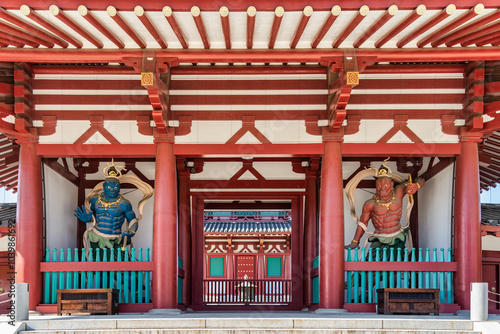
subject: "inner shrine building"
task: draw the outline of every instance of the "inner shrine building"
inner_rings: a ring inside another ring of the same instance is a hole
[[[29,283],[31,310],[55,314],[57,289],[117,288],[120,292],[120,312],[195,310],[324,310],[345,309],[352,312],[375,312],[377,288],[439,288],[442,313],[470,309],[470,283],[484,281],[499,290],[500,256],[485,243],[499,243],[494,236],[481,237],[480,191],[496,186],[500,179],[500,57],[500,11],[498,1],[376,1],[210,1],[66,1],[54,4],[36,0],[10,0],[0,8],[0,186],[18,193],[15,260],[16,282]],[[124,181],[115,189],[105,182],[103,194],[93,198],[113,163],[119,176],[129,176],[155,192],[150,199],[142,201],[145,189]],[[107,229],[133,244],[120,253],[107,246]],[[394,188],[385,196],[380,181],[384,175],[393,175]],[[397,247],[376,248],[375,239],[407,242]],[[82,238],[91,224],[105,236],[89,235],[93,249]],[[483,272],[483,251],[487,251],[495,266]],[[83,216],[93,209],[94,224]],[[75,217],[75,208],[84,206],[83,213]],[[368,169],[376,173],[368,177],[361,177]]]

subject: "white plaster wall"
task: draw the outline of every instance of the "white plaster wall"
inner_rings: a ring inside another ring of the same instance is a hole
[[[77,187],[49,168],[44,165],[45,191],[46,227],[46,248],[76,248],[77,219],[73,216],[77,204]]]
[[[90,121],[60,121],[57,122],[56,130],[54,134],[49,136],[40,136],[39,142],[42,144],[72,144],[90,128]],[[115,121],[104,121],[104,128],[122,144],[153,144],[153,136],[145,136],[139,133],[136,121]],[[109,144],[108,140],[98,132],[97,132],[85,142],[87,144]],[[37,122],[36,126],[42,126],[43,122]]]
[[[426,182],[425,186],[419,190],[419,246],[423,248],[443,248],[447,249],[451,247],[452,231],[452,216],[453,200],[452,196],[453,192],[454,165],[451,165],[441,172]]]
[[[391,118],[387,120],[361,120],[359,130],[357,133],[351,135],[347,135],[343,138],[345,143],[375,143],[394,127],[394,122]],[[458,143],[458,136],[454,135],[447,135],[442,132],[441,124],[441,120],[408,120],[408,128],[414,132],[424,143]],[[412,142],[403,132],[399,131],[393,137],[388,140],[388,143],[410,143]]]
[[[499,251],[500,251],[500,238],[490,235],[488,235],[482,237],[482,250]]]

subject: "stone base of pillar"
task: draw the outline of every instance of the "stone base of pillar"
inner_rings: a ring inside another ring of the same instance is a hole
[[[348,311],[344,309],[321,309],[321,308],[314,311],[315,314],[339,314],[348,313]]]
[[[177,309],[152,309],[147,313],[151,314],[166,315],[172,315],[181,314],[181,310]]]

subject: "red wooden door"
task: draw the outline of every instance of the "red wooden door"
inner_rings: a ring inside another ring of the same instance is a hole
[[[0,264],[0,314],[9,314],[10,301],[9,294],[10,286],[10,282],[8,279],[14,274],[10,274],[14,270],[9,270],[8,264]]]
[[[482,281],[488,283],[488,298],[493,301],[488,301],[488,309],[489,313],[496,314],[500,314],[500,296],[498,295],[500,292],[500,252],[494,251],[483,251],[482,268]]]
[[[254,279],[255,277],[255,256],[251,255],[238,255],[236,258],[236,271],[237,277],[236,277],[238,280],[243,279],[247,276],[247,279]]]
[[[493,292],[493,293],[488,293],[488,298],[497,302],[489,301],[488,304],[489,313],[500,313],[500,308],[498,302],[500,302],[500,298],[495,293],[500,293],[499,284],[499,274],[500,264],[496,263],[483,263],[482,269],[482,273],[483,281],[488,283],[488,291]]]

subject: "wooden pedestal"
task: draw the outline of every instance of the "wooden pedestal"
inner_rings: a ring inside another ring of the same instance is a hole
[[[439,315],[439,289],[415,289],[393,288],[387,288],[383,289],[377,289],[377,314],[393,314],[397,313],[412,314],[427,314],[434,313],[434,315]]]
[[[116,289],[62,289],[57,291],[57,315],[79,313],[102,314],[118,314],[118,301],[119,291]]]

